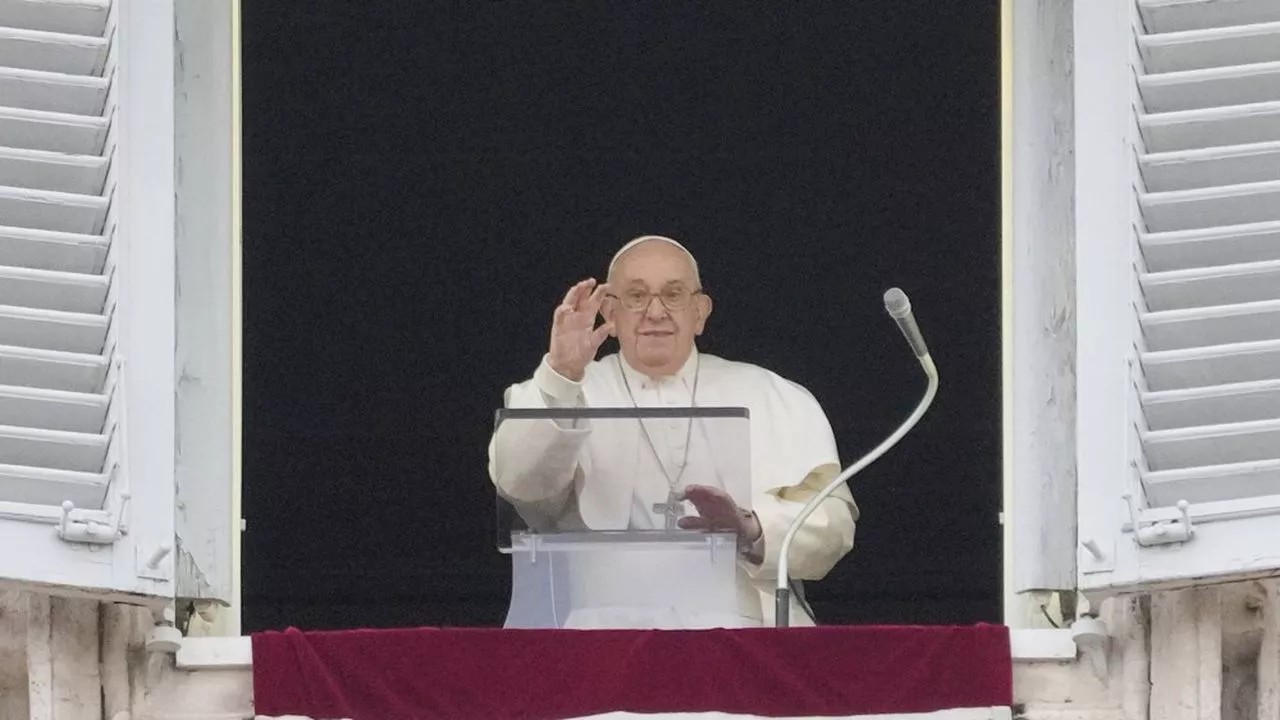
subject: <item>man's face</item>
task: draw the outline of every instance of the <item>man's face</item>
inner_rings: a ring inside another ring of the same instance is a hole
[[[690,356],[696,337],[702,333],[712,305],[708,297],[700,293],[691,263],[682,251],[666,242],[652,241],[640,244],[627,251],[615,266],[613,277],[609,281],[609,297],[603,309],[605,317],[614,323],[614,336],[618,339],[622,355],[635,369],[652,376],[670,375],[678,371]]]

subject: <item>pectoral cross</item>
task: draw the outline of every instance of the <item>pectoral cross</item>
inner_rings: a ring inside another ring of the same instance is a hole
[[[653,512],[663,515],[665,520],[664,529],[668,531],[677,529],[677,520],[684,515],[684,507],[680,498],[680,494],[673,490],[669,492],[666,503],[655,503],[653,506]]]

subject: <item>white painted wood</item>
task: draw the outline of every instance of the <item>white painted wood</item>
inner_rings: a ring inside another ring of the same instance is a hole
[[[1161,470],[1274,459],[1280,448],[1280,419],[1269,419],[1261,421],[1245,422],[1216,425],[1199,425],[1192,427],[1155,431],[1143,434],[1143,444],[1147,463],[1152,470]]]
[[[1243,383],[1144,393],[1141,396],[1149,428],[1156,431],[1201,426],[1212,426],[1254,421],[1264,421],[1280,416],[1280,380],[1263,380]]]
[[[1077,490],[1079,586],[1086,591],[1109,586],[1127,548],[1118,530],[1127,514],[1120,495],[1137,490],[1126,485],[1130,482],[1128,437],[1135,420],[1129,398],[1132,388],[1129,366],[1134,352],[1130,324],[1119,322],[1135,301],[1135,281],[1132,275],[1136,252],[1133,189],[1137,181],[1133,148],[1136,131],[1132,110],[1137,100],[1130,70],[1136,50],[1133,38],[1133,8],[1130,4],[1076,0],[1074,8],[1075,179],[1077,362]],[[1085,543],[1097,548],[1098,556],[1084,549]]]
[[[0,67],[6,67],[78,75],[101,76],[109,45],[104,37],[45,32],[16,28],[0,27]]]
[[[0,100],[6,107],[89,116],[99,116],[103,114],[109,83],[107,78],[0,67]]]
[[[109,474],[98,472],[85,472],[7,464],[0,464],[0,496],[11,502],[38,505],[60,506],[62,502],[68,501],[78,508],[100,509],[105,505]]]
[[[1074,590],[1076,545],[1074,522],[1064,518],[1060,508],[1075,506],[1075,397],[1076,309],[1073,301],[1075,281],[1075,218],[1072,212],[1074,183],[1071,62],[1071,3],[1014,0],[1012,11],[1012,176],[1012,298],[1012,346],[1010,361],[1012,377],[1009,451],[1012,455],[1011,511],[1005,521],[1013,523],[1006,551],[1013,552],[1013,592]],[[1039,615],[1039,607],[1030,607],[1024,614]]]
[[[1144,35],[1138,41],[1146,71],[1150,73],[1163,73],[1254,64],[1280,60],[1280,22],[1263,23]]]
[[[0,137],[5,147],[82,154],[101,154],[107,136],[109,121],[107,117],[78,115],[0,106]]]
[[[1195,229],[1251,223],[1274,222],[1280,220],[1280,180],[1186,190],[1144,194],[1139,197],[1148,231],[1156,232]]]
[[[17,345],[25,348],[82,354],[102,353],[107,334],[109,321],[105,314],[73,313],[0,305],[0,341],[7,345]]]
[[[1235,304],[1280,299],[1280,260],[1265,260],[1257,262],[1168,271],[1159,273],[1142,273],[1139,277],[1148,308],[1153,311],[1161,311],[1199,307]]]
[[[1274,377],[1274,369],[1280,360],[1280,340],[1263,341],[1229,344],[1168,351],[1143,353],[1140,358],[1148,388],[1153,391],[1166,391],[1245,382],[1265,381]]]
[[[107,254],[108,242],[103,236],[53,232],[26,228],[0,226],[0,254],[9,266],[90,274],[102,274]]]
[[[1152,352],[1280,339],[1280,299],[1255,302],[1144,313],[1140,317],[1143,336]]]
[[[0,584],[69,596],[161,603],[174,595],[175,552],[151,567],[146,561],[161,550],[174,550],[175,349],[174,178],[174,27],[171,3],[121,0],[116,9],[105,3],[87,9],[102,12],[103,46],[109,48],[103,78],[23,69],[0,72],[0,105],[26,104],[28,109],[0,109],[0,135],[6,171],[26,178],[15,185],[58,187],[79,192],[8,186],[0,188],[0,317],[0,512],[0,547],[23,547],[25,552],[0,554]],[[104,544],[90,545],[58,537],[64,503],[71,503],[73,524],[92,520]],[[23,5],[39,31],[65,32],[66,8],[48,2]],[[0,18],[14,13],[14,1],[0,0]],[[31,150],[86,156],[58,158]],[[58,172],[70,168],[92,173]]]
[[[76,155],[46,151],[0,147],[0,185],[78,194],[101,194],[107,173],[108,159],[102,156],[88,155]]]
[[[233,10],[231,3],[208,3],[201,0],[175,1],[177,64],[175,106],[176,148],[183,160],[177,187],[176,271],[181,292],[177,299],[176,361],[180,369],[175,398],[179,427],[176,481],[179,506],[176,523],[180,560],[177,592],[181,597],[215,600],[228,606],[239,603],[234,590],[240,567],[233,561],[233,535],[239,534],[239,517],[233,515],[236,428],[232,417],[240,399],[232,391],[238,360],[232,351],[238,290],[234,284],[236,245],[234,177],[238,150],[233,144],[234,77]],[[239,633],[235,619],[230,631]]]
[[[1140,93],[1146,112],[1161,113],[1240,105],[1270,101],[1280,95],[1280,61],[1225,67],[1216,67],[1176,72],[1142,75],[1139,80]]]
[[[1208,28],[1218,28],[1268,22],[1280,20],[1280,7],[1272,0],[1139,0],[1138,5],[1144,25],[1150,32],[1159,33]]]
[[[1146,189],[1153,192],[1175,191],[1238,184],[1280,180],[1280,141],[1252,144],[1187,150],[1165,153],[1144,154],[1140,159],[1143,179]]]
[[[118,203],[119,239],[128,243],[128,252],[120,258],[115,267],[120,288],[118,342],[124,358],[122,479],[131,496],[129,539],[135,547],[122,549],[132,561],[121,559],[123,575],[146,596],[173,598],[176,554],[172,552],[156,568],[142,569],[141,562],[163,548],[174,549],[176,502],[174,487],[176,428],[175,391],[178,376],[175,366],[175,212],[174,79],[175,65],[173,1],[155,0],[145,3],[130,0],[117,5],[117,88],[118,148],[113,166],[119,180],[114,203]]]
[[[0,304],[73,313],[94,314],[103,312],[109,285],[109,278],[100,274],[87,274],[25,268],[0,265]]]
[[[1147,269],[1152,272],[1168,271],[1280,259],[1280,222],[1261,223],[1161,233],[1140,233],[1140,242]]]
[[[14,464],[91,473],[100,471],[103,465],[109,440],[105,434],[58,431],[8,425],[0,425],[0,455]]]
[[[1141,474],[1148,501],[1150,507],[1172,507],[1182,500],[1192,503],[1209,503],[1230,501],[1243,496],[1280,496],[1280,460],[1261,460],[1219,465],[1212,465],[1161,471],[1148,471]]]
[[[110,4],[110,0],[5,0],[0,6],[0,26],[74,34],[100,36],[104,35]]]
[[[58,351],[16,346],[0,345],[0,377],[8,384],[27,387],[85,393],[100,392],[103,388],[107,372],[105,358],[101,355]]]
[[[92,234],[101,232],[109,203],[108,198],[98,195],[86,195],[0,186],[0,215],[6,224],[34,229],[73,233]]]
[[[56,390],[0,385],[0,424],[37,429],[88,434],[103,434],[109,399],[106,394],[68,392]]]
[[[1145,143],[1145,151],[1155,153],[1269,142],[1274,140],[1280,130],[1280,102],[1268,101],[1253,104],[1165,113],[1146,114],[1139,116],[1139,123]]]

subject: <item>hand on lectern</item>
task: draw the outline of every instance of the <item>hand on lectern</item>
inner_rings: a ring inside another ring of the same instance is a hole
[[[688,485],[682,498],[691,501],[699,515],[681,518],[678,522],[679,528],[701,530],[709,532],[733,532],[746,541],[753,542],[758,539],[762,531],[758,518],[752,511],[740,508],[728,494],[721,489],[700,485]]]
[[[608,286],[588,278],[576,284],[568,292],[562,302],[555,310],[549,345],[548,363],[555,372],[568,379],[578,381],[583,379],[586,366],[593,361],[600,347],[612,331],[613,324],[608,321],[596,328],[595,321],[600,312]]]

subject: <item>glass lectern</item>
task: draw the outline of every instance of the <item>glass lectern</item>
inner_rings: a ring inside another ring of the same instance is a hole
[[[512,558],[512,593],[506,628],[650,628],[654,629],[732,627],[748,624],[741,613],[737,577],[737,536],[708,524],[685,494],[726,495],[739,507],[751,508],[751,456],[749,418],[746,408],[609,408],[499,409],[489,471],[497,496],[497,547]]]

